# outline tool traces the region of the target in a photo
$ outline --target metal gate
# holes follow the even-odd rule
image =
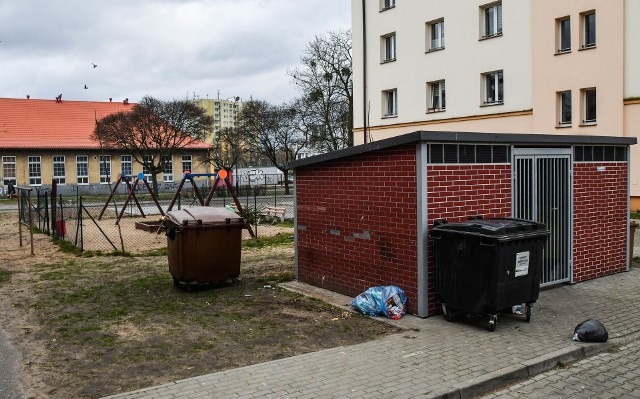
[[[543,267],[541,273],[541,286],[549,285],[571,281],[571,270],[572,250],[571,239],[572,235],[571,164],[571,149],[535,149],[515,148],[514,152],[513,191],[514,217],[537,221],[545,224],[550,231],[550,236],[544,248],[543,261]]]

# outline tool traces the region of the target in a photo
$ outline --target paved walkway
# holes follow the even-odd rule
[[[640,268],[631,271],[570,286],[566,285],[543,291],[534,307],[532,320],[529,324],[516,315],[500,315],[495,333],[487,331],[487,319],[465,319],[450,323],[439,316],[423,319],[407,315],[394,324],[407,328],[405,332],[373,341],[347,347],[341,347],[169,383],[111,397],[124,399],[145,398],[376,398],[384,397],[405,398],[468,398],[553,368],[559,361],[565,363],[598,353],[615,345],[623,345],[634,341],[640,333]],[[609,330],[610,340],[607,344],[575,343],[571,339],[575,325],[590,317],[599,318]],[[288,284],[291,288],[324,295],[324,299],[340,305],[348,304],[350,298],[328,293],[296,282]]]
[[[511,386],[506,389],[491,393],[481,398],[512,399],[573,399],[596,398],[602,399],[625,398],[640,398],[640,342],[636,341],[629,344],[622,346],[617,350],[601,353],[574,363],[566,367],[556,368]]]

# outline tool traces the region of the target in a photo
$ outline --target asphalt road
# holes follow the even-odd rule
[[[19,366],[21,357],[19,352],[7,341],[4,331],[0,328],[0,398],[5,399],[24,399],[25,397],[22,392],[22,387],[19,381]]]

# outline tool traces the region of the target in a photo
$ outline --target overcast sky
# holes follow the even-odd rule
[[[0,0],[0,97],[51,99],[61,93],[64,100],[121,101],[127,97],[132,103],[147,95],[167,100],[186,97],[215,98],[227,98],[239,96],[246,101],[251,96],[273,102],[286,101],[297,94],[286,72],[297,66],[304,47],[316,36],[333,30],[350,29],[350,0]]]

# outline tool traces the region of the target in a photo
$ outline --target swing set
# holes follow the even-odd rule
[[[197,174],[193,174],[188,171],[185,172],[166,212],[171,211],[181,193],[186,181],[190,182],[194,190],[195,195],[201,206],[209,206],[220,180],[224,180],[225,184],[233,199],[239,213],[243,214],[243,208],[231,183],[227,171],[223,169],[213,174],[207,173]],[[135,202],[142,217],[146,217],[135,192],[140,181],[144,182],[144,186],[153,200],[161,215],[165,217],[165,213],[159,203],[157,198],[143,173],[140,173],[136,176],[120,174],[109,196],[97,219],[100,220],[114,196],[119,185],[123,182],[127,185],[128,195],[122,208],[117,216],[117,222],[118,224],[123,215],[127,206],[132,199]],[[195,177],[215,177],[215,181],[211,186],[208,194],[206,200],[204,200],[194,180]],[[250,224],[245,224],[251,237],[255,239],[255,234]]]

